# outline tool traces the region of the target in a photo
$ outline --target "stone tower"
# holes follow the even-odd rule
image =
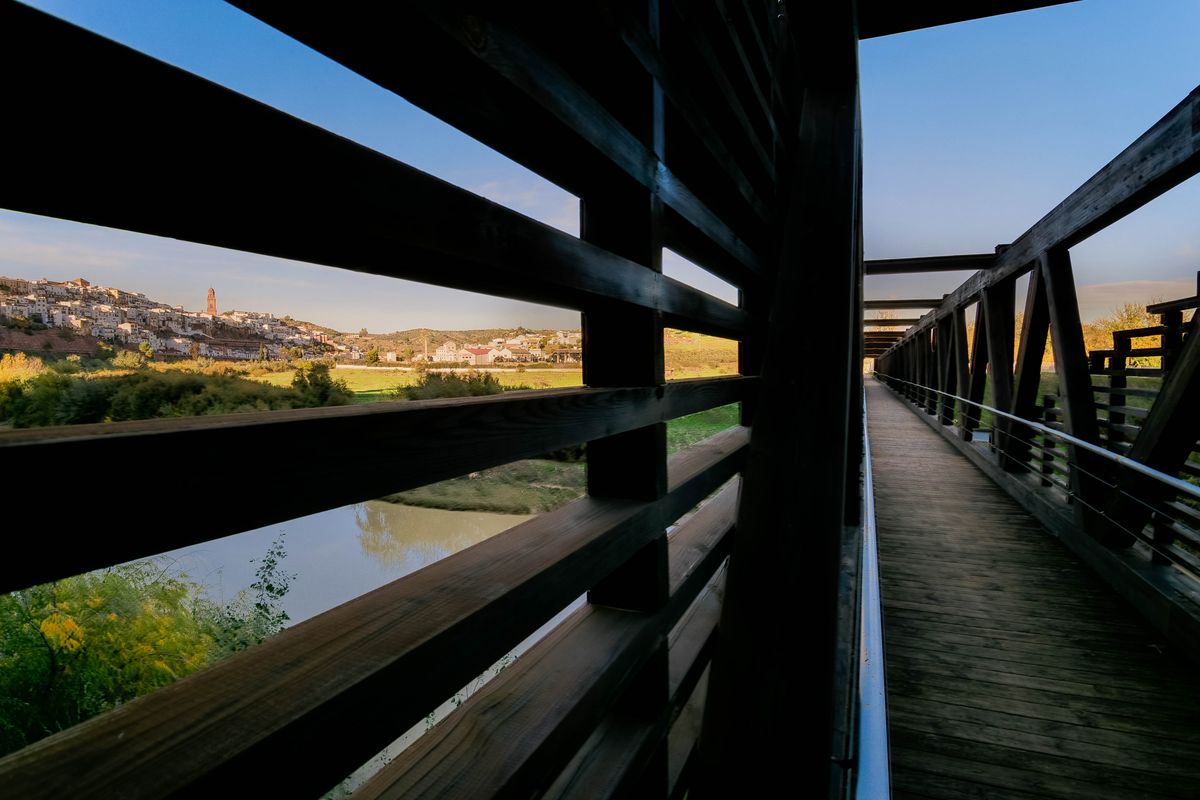
[[[214,289],[210,287],[208,290],[207,299],[207,313],[211,315],[216,315],[217,313],[215,293]]]

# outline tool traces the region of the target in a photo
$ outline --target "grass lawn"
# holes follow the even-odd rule
[[[514,514],[534,514],[552,510],[583,495],[586,490],[585,464],[536,459],[527,459],[383,497],[383,501],[419,506],[452,510],[464,510]]]
[[[666,376],[668,380],[703,377],[712,377],[738,374],[738,341],[667,328],[664,332],[664,352]]]
[[[672,454],[695,444],[733,426],[740,424],[740,402],[707,410],[683,417],[668,421],[667,426],[667,453]]]

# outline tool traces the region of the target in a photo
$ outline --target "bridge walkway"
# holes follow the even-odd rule
[[[895,798],[1079,799],[1200,798],[1200,669],[1168,653],[1155,632],[1014,501],[919,419],[912,409],[875,381],[868,380],[869,427],[874,469]]]

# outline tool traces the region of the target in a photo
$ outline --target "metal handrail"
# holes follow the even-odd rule
[[[863,390],[863,514],[860,577],[860,637],[858,683],[858,737],[855,800],[878,800],[890,798],[890,766],[883,633],[871,457],[867,425],[866,394]]]
[[[873,371],[873,376],[889,381],[895,381],[951,398],[991,412],[995,415],[1017,422],[1024,426],[1057,438],[1107,459],[1117,464],[1164,483],[1181,493],[1200,501],[1200,488],[1188,482],[1154,469],[1140,462],[1112,452],[1104,448],[1042,424],[956,395],[899,378],[879,374]]]

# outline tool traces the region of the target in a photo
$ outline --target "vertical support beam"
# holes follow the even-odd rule
[[[918,394],[915,385],[918,381],[916,366],[916,341],[910,338],[903,347],[904,369],[903,379],[908,382],[903,385],[903,394],[912,402],[917,402]]]
[[[1042,476],[1041,483],[1042,487],[1050,487],[1052,483],[1048,476],[1053,473],[1054,450],[1056,449],[1056,441],[1053,437],[1042,435],[1041,472]],[[1043,422],[1052,422],[1052,412],[1055,407],[1056,401],[1055,397],[1051,395],[1045,395],[1043,399]]]
[[[928,388],[925,393],[925,410],[927,414],[933,415],[937,413],[938,393],[934,391],[938,386],[938,354],[936,350],[935,331],[933,327],[929,327],[921,334],[924,356],[924,374],[922,378],[922,384]]]
[[[970,377],[970,366],[965,309],[958,307],[953,310],[952,327],[954,366],[956,374],[956,393],[963,397],[969,397]],[[967,428],[967,420],[970,414],[969,404],[960,401],[958,409],[960,425],[964,435],[969,436]]]
[[[1056,370],[1059,379],[1060,395],[1065,399],[1064,419],[1065,429],[1072,435],[1090,442],[1098,442],[1098,429],[1085,347],[1069,252],[1064,248],[1057,248],[1043,254],[1039,259],[1039,267],[1046,291]]]
[[[583,316],[583,376],[585,385],[599,387],[638,386],[662,386],[665,382],[662,314],[651,310],[619,305],[588,309]],[[615,171],[611,178],[581,196],[580,238],[660,273],[662,269],[663,208],[656,194]],[[587,443],[587,489],[591,496],[651,500],[664,496],[667,487],[665,423],[659,423]],[[657,611],[669,597],[669,577],[665,526],[651,542],[589,591],[590,603],[643,612]],[[636,135],[662,159],[665,145],[662,92],[653,77],[646,75],[643,84],[629,96],[630,122]],[[647,726],[670,697],[665,640],[635,683],[635,690],[647,715]],[[666,795],[668,775],[665,762],[654,761],[638,780],[648,794]],[[659,37],[658,0],[647,0],[643,6],[652,36]]]
[[[1124,436],[1112,426],[1126,423],[1125,413],[1111,410],[1113,406],[1123,406],[1127,404],[1127,395],[1114,391],[1127,388],[1127,377],[1125,371],[1128,367],[1128,354],[1132,347],[1132,338],[1115,330],[1112,335],[1114,352],[1109,361],[1110,373],[1109,380],[1110,390],[1108,400],[1110,407],[1108,415],[1109,427],[1107,433],[1107,438],[1110,445],[1124,440]]]
[[[954,411],[955,401],[951,396],[957,393],[957,371],[955,365],[954,339],[953,335],[954,321],[952,317],[946,317],[939,322],[937,328],[937,338],[939,377],[938,389],[946,394],[938,395],[939,421],[944,425],[952,425],[954,420]]]
[[[1027,419],[1035,419],[1036,403],[1040,387],[1041,369],[1049,327],[1049,311],[1044,281],[1040,269],[1035,269],[1030,274],[1014,381],[1012,414]],[[1033,429],[1011,422],[996,426],[1002,431],[1005,443],[1000,464],[1008,471],[1024,470],[1029,458]]]
[[[991,391],[991,405],[1001,410],[1010,411],[1012,407],[1013,354],[1015,319],[1015,279],[1010,278],[992,285],[984,290],[980,305],[984,311],[984,323],[987,328],[987,341]],[[999,449],[1006,445],[1000,420],[993,420],[993,446]]]
[[[1165,375],[1173,369],[1179,357],[1182,347],[1182,341],[1183,324],[1182,311],[1171,311],[1160,315],[1160,322],[1166,329],[1161,338],[1161,346],[1164,351],[1162,359],[1162,367]]]
[[[1071,435],[1092,443],[1098,442],[1098,424],[1069,251],[1061,247],[1042,253],[1037,262],[1046,289],[1051,335],[1061,396],[1064,400],[1063,419],[1064,428]],[[1079,501],[1075,505],[1078,524],[1092,536],[1111,546],[1129,546],[1133,537],[1105,521],[1097,511],[1105,501],[1112,478],[1110,465],[1092,453],[1073,447],[1067,447],[1071,490]]]
[[[789,781],[813,799],[842,794],[851,721],[846,703],[851,682],[838,644],[853,641],[852,632],[838,629],[845,610],[840,584],[845,543],[858,529],[846,526],[846,473],[858,460],[862,441],[852,440],[850,415],[859,413],[860,398],[851,396],[861,364],[852,362],[861,328],[861,308],[852,302],[861,272],[859,229],[860,142],[856,33],[853,2],[807,5],[786,38],[795,41],[795,49],[783,54],[799,63],[785,78],[805,83],[797,139],[783,143],[789,158],[780,161],[782,218],[776,232],[780,246],[761,389],[742,488],[738,521],[702,733],[699,776],[688,795],[696,800],[771,796],[777,792],[779,765],[788,764]],[[794,367],[797,346],[801,363],[828,363],[818,392]],[[780,636],[778,609],[803,608],[804,629]],[[793,311],[812,297],[829,298],[803,320]],[[800,725],[814,733],[798,748],[794,736],[776,735]],[[814,328],[828,334],[819,341],[803,333]],[[797,680],[796,663],[804,663],[804,679]]]
[[[976,304],[969,384],[965,397],[971,402],[964,426],[963,433],[964,439],[971,440],[972,432],[978,428],[980,423],[980,410],[977,404],[983,401],[986,385],[989,346],[987,336],[987,330],[984,320],[985,315],[982,302]]]
[[[760,375],[763,366],[765,329],[756,324],[746,332],[745,337],[738,342],[738,372],[742,375],[753,376]],[[766,320],[769,312],[769,300],[756,288],[743,287],[739,289],[739,307],[745,309],[751,316],[751,320]],[[748,397],[741,401],[741,424],[745,426],[753,425],[758,398]]]

